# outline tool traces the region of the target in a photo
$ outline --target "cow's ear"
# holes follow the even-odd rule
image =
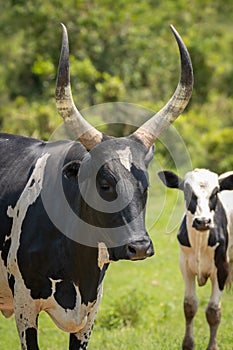
[[[145,164],[147,168],[149,164],[153,158],[155,151],[155,145],[153,144],[149,149],[145,157]]]
[[[227,172],[219,176],[219,179],[220,191],[225,190],[233,190],[233,171],[228,171],[230,172]]]
[[[182,178],[181,178],[177,175],[174,173],[170,171],[162,171],[158,172],[158,175],[161,180],[166,186],[170,188],[174,188],[178,189],[183,190],[184,186],[184,182]]]
[[[79,170],[81,162],[79,161],[73,161],[71,162],[70,162],[64,166],[62,171],[64,176],[68,179],[75,178],[77,177]]]

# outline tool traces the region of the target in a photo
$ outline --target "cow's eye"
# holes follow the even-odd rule
[[[97,188],[100,195],[104,200],[111,201],[115,199],[116,199],[117,195],[116,191],[115,186],[110,183],[105,179],[101,179],[97,185]]]
[[[108,201],[112,201],[116,199],[117,197],[116,187],[117,183],[116,179],[112,173],[108,168],[104,167],[102,167],[99,171],[96,178],[96,184],[97,190],[99,194],[104,200]]]
[[[108,185],[107,181],[106,183],[101,183],[100,186],[101,190],[106,191],[104,192],[110,191],[111,187],[109,183]]]

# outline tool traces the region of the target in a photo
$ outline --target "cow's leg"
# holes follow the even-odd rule
[[[79,334],[77,333],[73,334],[70,334],[69,350],[83,350],[87,349],[89,340],[89,336],[88,336],[85,338],[79,337]]]
[[[28,290],[23,283],[17,283],[16,281],[14,289],[14,304],[15,318],[18,331],[21,342],[21,346],[23,350],[39,350],[37,339],[37,322],[39,311],[39,302],[32,299]]]
[[[93,312],[94,310],[87,315],[87,321],[85,327],[78,332],[76,333],[71,333],[70,336],[69,350],[85,350],[87,349],[89,340],[93,326],[95,318],[97,311]]]
[[[88,313],[86,317],[87,317],[85,326],[79,331],[76,333],[71,333],[70,335],[69,350],[86,350],[88,347],[88,345],[91,333],[100,302],[102,297],[102,285],[100,285],[99,288],[97,300],[95,304],[93,306]]]
[[[69,350],[86,350],[88,346],[88,344],[93,326],[97,311],[98,307],[99,306],[95,304],[92,310],[88,313],[87,317],[87,321],[85,326],[79,332],[70,334],[70,337]]]
[[[180,263],[180,267],[183,277],[185,285],[184,306],[184,312],[186,325],[185,330],[185,334],[182,345],[182,349],[185,350],[190,350],[194,349],[195,345],[193,334],[193,320],[198,308],[198,302],[196,294],[195,277],[188,267],[187,264],[186,260],[182,255],[181,253]]]
[[[210,300],[208,305],[206,309],[206,318],[208,322],[210,329],[210,336],[209,343],[207,349],[208,350],[218,350],[217,341],[217,339],[216,339],[218,327],[220,323],[221,319],[221,297],[222,293],[219,288],[217,278],[215,275],[211,280],[212,284],[212,291]]]

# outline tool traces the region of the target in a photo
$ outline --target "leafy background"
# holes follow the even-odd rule
[[[193,166],[208,167],[219,173],[233,168],[232,144],[233,108],[232,92],[233,88],[233,5],[231,0],[191,0],[166,0],[162,1],[144,0],[137,2],[129,0],[85,0],[51,0],[1,1],[0,26],[0,126],[2,130],[41,138],[46,140],[61,121],[56,111],[54,100],[55,81],[61,43],[61,21],[68,27],[70,41],[72,86],[76,103],[80,110],[98,103],[121,101],[138,104],[156,111],[169,99],[175,88],[179,77],[179,65],[177,48],[169,28],[171,22],[182,36],[190,52],[194,66],[195,82],[193,97],[183,116],[174,125],[183,138],[192,158]],[[162,159],[169,163],[166,152],[158,143],[157,147]],[[116,136],[130,132],[122,127],[115,131]]]

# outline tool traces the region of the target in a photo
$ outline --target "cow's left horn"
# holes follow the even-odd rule
[[[69,59],[69,51],[68,36],[66,28],[62,23],[63,36],[62,34],[62,46],[58,70],[55,97],[56,95],[56,103],[59,113],[64,120],[65,123],[69,128],[76,136],[85,147],[90,150],[97,144],[101,142],[103,134],[100,132],[87,122],[80,113],[74,104],[72,94],[70,82]]]
[[[170,27],[174,35],[178,45],[180,53],[181,63],[181,73],[179,82],[177,87],[173,95],[166,105],[158,112],[134,132],[133,135],[140,139],[144,144],[148,149],[166,128],[167,129],[170,124],[174,122],[177,117],[182,113],[188,103],[192,93],[193,83],[194,82],[192,65],[190,57],[187,49],[183,41],[178,33],[172,25]]]

